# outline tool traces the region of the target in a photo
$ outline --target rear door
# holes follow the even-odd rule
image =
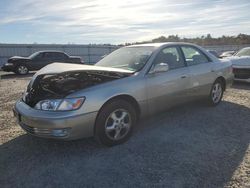
[[[147,86],[146,88],[149,108],[149,112],[154,113],[165,109],[171,106],[187,100],[186,96],[186,92],[190,87],[190,74],[188,69],[183,59],[179,48],[175,46],[170,46],[172,47],[167,47],[161,50],[156,57],[153,64],[151,71],[155,65],[159,63],[166,63],[169,65],[169,69],[167,72],[151,73],[146,74],[146,82]]]
[[[45,66],[52,63],[57,62],[63,62],[64,60],[64,58],[62,57],[65,57],[60,54],[62,53],[54,52],[44,52],[43,59],[43,66]]]
[[[56,62],[67,62],[68,60],[68,56],[65,54],[61,52],[54,52],[54,55],[53,60]]]
[[[183,53],[185,61],[188,66],[189,71],[191,75],[190,82],[191,80],[191,85],[192,89],[188,92],[190,96],[196,98],[200,96],[204,96],[209,94],[212,84],[216,75],[213,69],[213,63],[207,55],[205,54],[199,49],[193,46],[188,45],[184,45],[180,47]]]

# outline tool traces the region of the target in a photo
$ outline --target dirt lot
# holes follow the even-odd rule
[[[116,147],[108,148],[99,145],[92,139],[86,139],[75,141],[65,142],[41,139],[27,135],[16,123],[11,110],[14,103],[21,95],[32,75],[25,77],[18,77],[4,74],[0,82],[0,187],[7,187],[123,187],[250,187],[250,84],[236,83],[227,92],[222,103],[216,107],[207,107],[206,105],[193,103],[169,110],[165,113],[142,122],[137,126],[133,136],[127,143]]]

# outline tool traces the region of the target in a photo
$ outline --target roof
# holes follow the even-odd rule
[[[36,51],[40,53],[43,52],[54,52],[65,53],[65,52],[57,50],[44,50],[40,51]]]
[[[139,44],[128,46],[126,47],[135,47],[139,46],[137,47],[142,46],[149,46],[156,47],[160,47],[164,45],[194,45],[196,44],[181,42],[165,42],[161,43],[149,43]]]

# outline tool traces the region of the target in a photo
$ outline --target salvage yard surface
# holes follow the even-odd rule
[[[96,143],[92,138],[66,142],[36,138],[26,134],[17,124],[12,114],[12,108],[15,101],[19,98],[33,75],[23,76],[0,72],[1,79],[0,84],[0,184],[1,188],[11,187],[138,187],[250,187],[250,83],[235,83],[232,88],[228,89],[221,104],[216,107],[209,107],[200,103],[192,103],[174,108],[152,118],[140,122],[130,140],[124,144],[110,148],[104,147]]]

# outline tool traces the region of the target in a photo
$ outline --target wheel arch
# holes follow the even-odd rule
[[[27,74],[30,70],[31,70],[29,64],[25,61],[19,61],[15,63],[14,72],[17,73],[18,73],[18,70],[17,70],[19,66],[25,66],[28,70]]]
[[[135,108],[137,119],[139,119],[141,111],[139,104],[136,99],[132,96],[127,94],[121,94],[114,96],[107,100],[101,107],[98,113],[99,116],[100,111],[109,103],[115,100],[119,100],[118,99],[127,101],[128,102]]]
[[[29,61],[24,61],[20,60],[16,62],[15,63],[15,68],[17,68],[17,67],[22,65],[27,67],[28,69],[29,70],[30,70],[30,66],[28,62]]]
[[[220,77],[217,77],[215,81],[220,80],[222,83],[223,89],[225,92],[226,88],[226,79],[222,76],[218,76]]]
[[[97,116],[96,117],[94,129],[94,134],[96,130],[96,124],[97,118],[98,118],[100,113],[106,105],[110,103],[115,100],[124,100],[128,102],[135,108],[136,114],[136,119],[138,122],[141,112],[141,110],[139,104],[135,98],[130,95],[126,94],[121,94],[114,96],[109,99],[103,104],[98,112]]]

